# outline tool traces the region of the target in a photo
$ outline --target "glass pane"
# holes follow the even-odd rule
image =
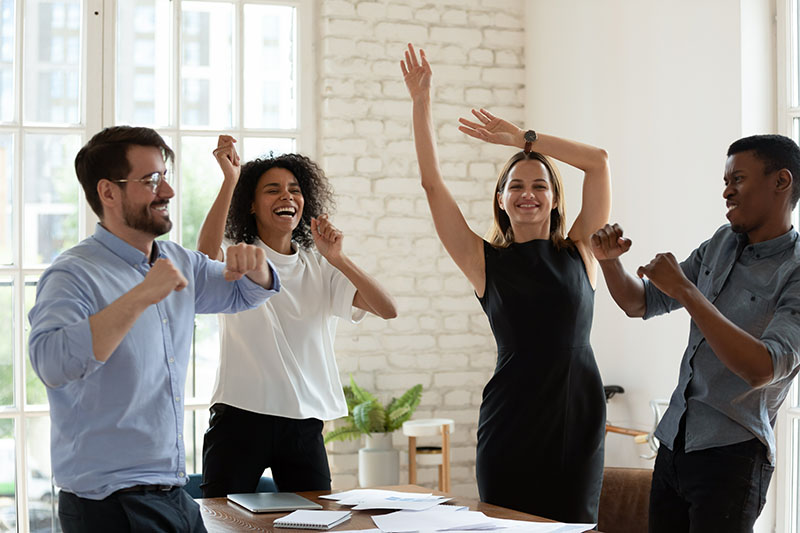
[[[14,120],[14,65],[15,43],[15,0],[0,0],[0,122],[10,122]]]
[[[794,117],[792,120],[792,126],[793,138],[796,142],[800,143],[800,118]]]
[[[23,210],[24,216],[24,266],[48,264],[61,252],[77,243],[78,237],[78,212],[79,184],[75,176],[73,166],[74,158],[82,144],[80,135],[26,134],[24,142],[23,190],[24,200]]]
[[[795,15],[793,37],[794,41],[792,44],[794,48],[794,57],[792,58],[794,62],[794,69],[789,69],[789,72],[794,71],[795,76],[800,76],[800,1],[796,0],[793,3],[793,11]],[[797,107],[800,100],[800,79],[795,78],[793,81],[793,90],[790,90],[792,102],[791,107]],[[789,46],[790,51],[792,46]],[[787,17],[791,19],[791,16]]]
[[[24,116],[26,121],[62,124],[78,124],[81,120],[80,112],[81,26],[81,0],[26,0],[25,5],[25,44],[23,89],[25,94],[24,105]]]
[[[171,2],[167,0],[128,0],[118,3],[117,16],[118,24],[116,38],[117,53],[116,70],[116,105],[117,123],[156,126],[170,125],[170,96],[173,91],[173,78],[171,74],[172,44],[171,34],[172,22]]]
[[[249,161],[258,157],[269,156],[270,152],[274,155],[278,155],[286,153],[293,153],[295,150],[295,139],[291,138],[275,138],[251,137],[244,139],[242,152],[244,161]]]
[[[14,432],[14,419],[0,419],[0,531],[16,531],[17,520],[15,491],[16,481],[16,460]]]
[[[209,402],[213,391],[219,359],[219,340],[218,319],[216,315],[195,315],[195,334],[193,342],[192,356],[187,374],[186,389],[186,396],[201,402]]]
[[[792,531],[796,532],[800,530],[800,506],[798,498],[800,494],[800,420],[794,418],[791,432],[792,438],[790,452],[792,456],[790,460],[794,467],[795,471],[791,475],[791,487],[786,501],[791,508],[791,512],[795,522]]]
[[[218,192],[222,179],[222,172],[218,167],[212,153],[217,144],[217,137],[182,137],[180,154],[181,160],[181,187],[180,196],[182,230],[181,244],[190,249],[196,249],[197,237],[201,225]]]
[[[13,135],[7,134],[0,134],[0,264],[11,265],[14,261],[16,247],[14,213],[13,207],[15,202],[14,196],[13,163],[14,152],[13,147]]]
[[[249,128],[270,128],[291,129],[296,127],[297,74],[296,69],[296,9],[290,6],[276,6],[245,4],[244,9],[244,78],[245,126]]]
[[[186,470],[187,474],[202,473],[202,450],[204,433],[208,426],[209,412],[205,409],[198,410],[188,410],[185,412],[184,425],[184,435],[186,455]]]
[[[33,276],[29,276],[25,278],[24,292],[25,318],[23,330],[23,351],[25,359],[25,369],[26,403],[30,405],[38,405],[47,404],[47,398],[45,386],[34,372],[30,360],[28,346],[28,340],[30,331],[30,327],[27,318],[29,312],[35,302],[36,285],[39,277]]]
[[[232,125],[233,66],[233,8],[231,4],[186,1],[182,3],[181,62],[181,124],[185,126],[200,127],[226,128]]]
[[[0,344],[0,405],[9,406],[14,404],[14,380],[13,372],[14,338],[13,287],[12,280],[8,278],[0,278],[0,336],[3,340]]]
[[[26,423],[27,463],[28,469],[27,476],[28,482],[27,495],[30,531],[61,531],[57,516],[57,492],[52,482],[50,455],[50,420],[46,415],[27,419]]]

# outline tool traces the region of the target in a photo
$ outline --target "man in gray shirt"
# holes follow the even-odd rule
[[[800,241],[791,221],[792,210],[800,197],[800,149],[792,139],[778,135],[759,135],[740,139],[729,147],[724,177],[728,224],[723,226],[679,264],[671,253],[658,254],[650,263],[637,269],[638,279],[626,272],[618,258],[632,246],[619,225],[607,225],[592,236],[592,245],[612,297],[628,316],[646,319],[684,307],[692,318],[688,343],[680,367],[679,383],[655,435],[661,443],[656,461],[650,501],[650,532],[709,531],[750,531],[763,506],[774,467],[775,449],[774,425],[778,411],[800,366]]]

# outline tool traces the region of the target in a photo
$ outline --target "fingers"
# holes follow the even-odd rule
[[[478,111],[474,109],[471,109],[472,114],[484,125],[488,124],[490,121],[483,113]]]
[[[487,116],[487,121],[490,121],[495,119],[498,117],[496,117],[487,110],[483,108],[481,108],[480,111],[486,118]]]
[[[331,223],[326,214],[322,214],[317,218],[312,218],[312,232],[322,238],[330,242],[335,242],[341,238],[343,234]]]
[[[266,261],[265,252],[256,246],[241,243],[227,248],[226,259],[226,266],[224,274],[226,280],[231,281],[239,279],[249,272],[261,269],[264,265]]]
[[[486,130],[469,128],[464,126],[459,126],[458,129],[463,133],[480,140],[487,140],[487,134]]]
[[[459,122],[464,125],[474,129],[479,129],[483,127],[481,125],[464,118],[459,118]]]
[[[408,43],[408,50],[406,53],[406,57],[408,60],[409,56],[411,60],[410,65],[413,69],[419,66],[419,63],[416,56],[413,45],[410,43]]]
[[[405,61],[401,60],[400,63],[402,73],[404,77],[408,75],[409,72],[407,67]]]
[[[235,138],[229,135],[225,134],[221,134],[218,138],[218,147],[221,147],[228,144],[237,142]]]

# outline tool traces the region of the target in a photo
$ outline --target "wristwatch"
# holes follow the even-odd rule
[[[524,146],[524,150],[525,154],[530,153],[531,149],[532,143],[536,141],[538,137],[536,132],[533,130],[527,130],[524,134],[525,145]]]

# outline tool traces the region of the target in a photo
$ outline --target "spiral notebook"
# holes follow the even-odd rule
[[[275,527],[288,528],[328,530],[342,523],[351,517],[351,511],[311,510],[297,510],[287,515],[276,520],[272,523]]]

